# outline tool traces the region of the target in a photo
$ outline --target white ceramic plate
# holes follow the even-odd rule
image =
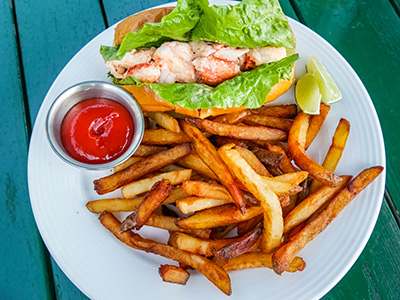
[[[89,212],[85,206],[87,201],[101,198],[94,192],[92,181],[110,172],[89,172],[70,167],[58,158],[50,148],[45,136],[45,116],[56,96],[71,85],[88,80],[108,80],[107,70],[99,53],[100,44],[110,45],[113,39],[114,27],[106,30],[91,41],[68,63],[53,84],[42,104],[32,135],[29,153],[28,166],[29,191],[34,215],[43,240],[56,262],[75,285],[91,299],[154,299],[158,297],[165,299],[228,299],[217,288],[198,272],[194,272],[185,287],[162,282],[158,274],[159,264],[169,261],[163,258],[131,249],[120,242],[101,226],[96,215]],[[385,172],[350,204],[327,229],[301,251],[300,255],[308,264],[303,272],[289,273],[278,276],[270,269],[255,269],[230,272],[233,293],[230,299],[312,299],[322,297],[345,275],[361,253],[371,234],[379,214],[384,191],[385,177]],[[336,173],[356,175],[365,168],[375,165],[385,166],[385,151],[380,125],[372,102],[360,79],[341,55],[321,37],[296,21],[289,20],[297,40],[297,50],[301,58],[296,64],[296,78],[302,75],[308,55],[317,56],[332,74],[343,94],[343,101],[333,105],[325,125],[308,153],[321,163],[330,144],[331,138],[340,118],[347,118],[351,124],[351,133],[342,159]],[[166,241],[166,234],[157,229],[145,229],[143,235],[161,241]],[[294,103],[293,88],[277,102]],[[217,4],[227,4],[226,0]]]

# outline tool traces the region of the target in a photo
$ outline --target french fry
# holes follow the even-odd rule
[[[323,167],[332,172],[334,172],[339,162],[344,150],[350,130],[350,124],[347,120],[342,118],[339,122],[334,134],[331,145],[322,164]],[[310,186],[310,193],[312,193],[318,189],[322,184],[315,179]]]
[[[237,228],[237,233],[239,236],[243,236],[244,235],[250,231],[262,220],[263,216],[262,214],[259,215],[246,221],[245,221],[238,223]]]
[[[299,186],[300,183],[305,180],[308,176],[308,172],[304,171],[299,171],[299,172],[283,174],[283,175],[272,177],[262,177],[264,184],[273,192],[278,195],[289,195],[298,193],[301,189]]]
[[[254,115],[248,115],[248,116],[244,118],[243,123],[254,126],[265,126],[267,127],[279,129],[285,131],[289,131],[292,125],[293,121],[292,119],[275,117],[262,115],[252,114]]]
[[[320,105],[320,114],[318,115],[312,115],[310,119],[309,126],[307,132],[306,141],[304,147],[307,151],[308,148],[311,144],[320,130],[330,110],[330,106],[329,106],[322,103]]]
[[[170,232],[180,232],[185,233],[192,236],[208,239],[210,237],[211,229],[207,228],[203,229],[188,230],[178,227],[175,223],[177,220],[177,218],[161,215],[152,214],[148,219],[145,224],[147,226],[158,228],[166,230]]]
[[[133,164],[138,162],[142,160],[142,157],[134,157],[132,156],[125,161],[117,165],[113,168],[113,171],[114,173],[126,168]]]
[[[253,147],[252,151],[259,160],[268,167],[277,168],[279,167],[283,158],[283,155],[279,153],[275,153],[268,150],[257,147]]]
[[[144,157],[152,155],[159,153],[168,149],[167,147],[159,146],[145,145],[141,144],[133,154],[134,157]]]
[[[182,264],[187,265],[197,270],[207,278],[218,288],[227,295],[231,295],[231,285],[229,276],[224,270],[216,265],[211,261],[202,256],[198,255],[171,247],[171,246],[156,242],[152,240],[142,238],[141,236],[130,231],[120,234],[119,229],[121,224],[111,213],[105,212],[99,216],[101,224],[124,243],[133,248],[143,250],[143,251],[159,255],[177,261]]]
[[[233,125],[215,122],[205,119],[188,119],[188,122],[193,125],[212,134],[231,137],[240,139],[251,140],[277,141],[281,141],[287,139],[287,132],[278,129],[259,126],[245,126]]]
[[[261,162],[253,152],[245,148],[238,146],[234,147],[240,154],[256,172],[258,174],[263,176],[272,177],[272,176]]]
[[[172,265],[161,265],[158,271],[160,276],[164,282],[175,283],[175,284],[186,285],[187,282],[190,276],[189,272],[180,267]]]
[[[105,199],[90,201],[85,206],[93,213],[102,213],[103,211],[116,212],[127,212],[134,211],[142,200],[143,196],[139,197],[133,198],[132,199],[118,198],[113,198]],[[176,186],[171,193],[163,203],[164,204],[168,204],[176,202],[176,200],[181,199],[187,197],[183,190],[182,186]]]
[[[163,179],[154,183],[149,191],[143,198],[136,210],[136,211],[129,215],[121,225],[121,231],[123,232],[134,228],[138,230],[142,227],[153,213],[155,209],[159,207],[167,198],[172,192],[173,188],[169,181],[167,179]]]
[[[179,171],[185,170],[186,169],[182,167],[175,164],[172,164],[165,166],[159,169],[158,172],[165,173]]]
[[[186,197],[186,194],[185,194],[183,189],[182,186],[174,186],[174,188],[172,192],[169,196],[164,202],[163,204],[169,204],[174,203],[178,200]]]
[[[332,222],[348,203],[349,203],[383,171],[383,167],[379,166],[375,166],[364,170],[358,175],[343,189],[333,198],[329,204],[312,222],[307,225],[287,242],[277,249],[273,256],[273,269],[278,275],[287,270],[291,262],[297,254],[299,252],[313,239],[321,232]]]
[[[237,227],[237,223],[232,223],[230,224],[225,226],[221,226],[213,228],[212,229],[210,234],[210,238],[215,239],[220,239],[224,238],[232,231]]]
[[[252,111],[247,109],[242,111],[232,113],[219,116],[216,117],[212,119],[212,121],[221,123],[234,124],[240,123],[240,122],[248,116],[252,114]]]
[[[218,179],[216,175],[214,173],[204,162],[196,153],[190,153],[190,154],[180,159],[177,163],[179,165],[186,168],[191,169],[196,172],[206,176],[210,178],[210,179],[214,179],[216,180]]]
[[[225,187],[221,185],[217,185],[199,181],[188,180],[183,183],[182,187],[186,195],[190,195],[205,198],[219,199],[222,200],[233,201],[233,199]]]
[[[194,229],[215,228],[213,227],[223,226],[247,220],[256,216],[263,213],[263,209],[260,207],[253,206],[246,209],[243,214],[234,204],[226,204],[224,205],[215,207],[197,212],[187,217],[177,220],[176,224],[180,227],[186,229]]]
[[[190,141],[188,137],[182,132],[176,133],[166,129],[145,129],[144,132],[142,140],[142,144],[147,145],[171,145],[182,144]]]
[[[176,204],[179,209],[182,213],[187,214],[198,211],[213,207],[220,206],[228,203],[232,203],[233,199],[229,200],[217,199],[210,198],[190,197],[186,197],[188,198],[181,199],[177,201],[176,200]]]
[[[176,248],[190,252],[206,256],[207,257],[213,256],[216,251],[229,244],[233,242],[238,240],[238,238],[218,239],[207,239],[195,237],[182,232],[171,232],[168,242],[168,244]]]
[[[315,192],[311,194],[300,203],[285,217],[284,222],[284,233],[286,233],[296,226],[304,221],[308,218],[322,205],[337,194],[340,190],[344,188],[350,180],[352,176],[341,176],[342,180],[338,185],[332,188],[328,186],[324,186]]]
[[[191,152],[191,148],[189,144],[186,143],[167,150],[163,151],[154,155],[144,158],[140,161],[122,170],[105,177],[103,177],[94,181],[94,188],[97,193],[101,195],[115,190],[127,184],[159,169],[167,165],[174,163],[181,158],[187,155]]]
[[[253,114],[258,114],[268,116],[283,118],[294,118],[297,114],[297,105],[295,104],[290,104],[286,105],[268,105],[260,106],[262,107],[256,109],[252,109]]]
[[[243,148],[248,148],[248,144],[253,142],[251,142],[247,140],[242,140],[234,138],[222,136],[215,136],[217,135],[211,137],[211,139],[212,143],[218,148],[226,144],[230,144],[232,143]]]
[[[271,269],[273,268],[272,263],[272,259],[273,253],[257,252],[249,252],[236,257],[231,258],[227,259],[214,259],[213,261],[222,268],[227,271],[236,270],[246,269],[251,268],[263,268],[263,267]],[[288,272],[292,272],[301,271],[305,269],[306,264],[303,259],[299,257],[295,257],[290,264],[287,270]]]
[[[262,223],[259,223],[254,229],[243,236],[223,247],[215,252],[215,257],[223,259],[226,259],[238,256],[242,254],[250,251],[251,249],[259,239],[262,233],[263,228]]]
[[[121,192],[124,198],[131,198],[135,196],[143,193],[149,191],[154,184],[160,180],[165,179],[169,181],[171,185],[179,184],[185,181],[190,179],[193,170],[188,169],[184,169],[184,170],[168,172],[166,173],[162,173],[158,175],[140,180],[138,181],[134,181],[122,187]]]
[[[230,171],[224,162],[220,157],[217,152],[215,148],[211,143],[202,133],[199,129],[183,120],[181,120],[180,125],[183,131],[192,139],[194,147],[197,153],[200,157],[216,175],[223,185],[227,188],[239,209],[243,214],[245,209],[245,205],[242,194],[233,177]]]
[[[269,151],[276,154],[280,154],[282,157],[279,167],[282,171],[284,173],[292,173],[297,171],[297,170],[293,165],[287,155],[284,149],[278,145],[268,144],[266,146]]]
[[[340,181],[340,177],[325,168],[319,164],[310,157],[306,155],[304,147],[306,142],[306,138],[307,130],[309,126],[310,115],[301,112],[295,119],[292,127],[289,133],[288,144],[289,150],[297,166],[301,169],[305,171],[309,172],[309,176],[321,182],[326,185],[333,187],[337,185]]]
[[[180,128],[177,120],[169,115],[169,114],[162,112],[143,112],[144,116],[148,117],[154,121],[159,125],[164,128],[171,131],[172,132],[178,133],[180,132]]]
[[[85,206],[93,213],[102,213],[103,211],[116,212],[127,212],[134,211],[140,203],[144,197],[138,197],[133,199],[117,198],[104,199],[100,200],[89,201]]]
[[[257,174],[241,156],[237,150],[233,149],[234,145],[229,145],[229,144],[222,147],[218,150],[223,160],[228,164],[232,171],[240,181],[260,202],[264,212],[263,250],[267,252],[279,246],[283,232],[283,221],[281,205],[276,194],[268,188],[265,182],[268,177],[263,177]]]

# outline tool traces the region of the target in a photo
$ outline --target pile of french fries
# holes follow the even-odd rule
[[[120,189],[122,197],[89,201],[86,206],[91,212],[100,214],[100,223],[125,244],[135,249],[163,256],[179,263],[178,265],[163,265],[158,269],[162,280],[185,285],[190,276],[189,269],[198,270],[225,294],[231,295],[231,283],[227,270],[264,267],[272,269],[277,273],[302,271],[306,265],[303,259],[296,255],[335,218],[346,205],[382,172],[383,168],[379,166],[368,168],[355,177],[335,174],[335,169],[343,153],[351,126],[347,120],[341,119],[334,134],[330,148],[322,165],[307,155],[306,151],[316,136],[328,114],[330,107],[322,104],[320,115],[308,115],[302,112],[297,113],[297,105],[287,105],[263,106],[258,109],[251,109],[207,119],[195,119],[173,113],[157,112],[144,112],[146,127],[141,145],[130,159],[115,167],[112,174],[94,181],[94,189],[101,195]],[[169,235],[168,245],[140,237],[139,232],[144,225],[165,229]],[[114,216],[114,212],[128,212],[127,217],[121,221]]]

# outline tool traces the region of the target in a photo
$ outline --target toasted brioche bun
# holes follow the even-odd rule
[[[161,99],[152,89],[147,86],[125,85],[120,86],[133,95],[136,100],[143,111],[168,111],[175,110],[177,113],[186,115],[197,118],[203,118],[241,111],[247,109],[243,107],[219,108],[201,109],[191,110],[177,105],[173,105]],[[156,8],[140,12],[125,19],[118,24],[115,29],[114,41],[113,45],[120,45],[123,39],[128,32],[134,32],[142,28],[145,23],[155,23],[160,22],[163,17],[171,12],[174,7],[164,7],[162,8]],[[273,101],[288,90],[294,81],[294,66],[293,66],[291,80],[286,80],[280,79],[278,83],[271,90],[267,95],[265,103]]]

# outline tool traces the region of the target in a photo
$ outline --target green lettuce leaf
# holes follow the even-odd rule
[[[118,50],[117,56],[122,59],[126,52],[140,48],[148,48],[153,46],[158,47],[163,43],[170,40],[189,41],[191,37],[190,34],[191,31],[199,21],[202,11],[199,4],[204,4],[208,5],[208,0],[179,0],[174,10],[169,14],[163,17],[160,23],[150,23],[144,24],[143,28],[135,32],[131,32],[126,35]]]
[[[100,52],[105,62],[113,60],[119,60],[117,55],[118,49],[118,47],[114,46],[109,46],[101,45],[100,50]]]
[[[237,5],[219,6],[214,5],[210,7],[207,3],[201,2],[201,6],[203,13],[198,23],[192,33],[192,40],[200,40],[218,42],[233,47],[255,47],[269,45],[278,47],[295,48],[295,42],[287,19],[282,10],[278,1],[274,0],[244,0]]]
[[[272,87],[278,83],[280,79],[290,80],[292,73],[292,65],[298,58],[298,54],[294,54],[279,61],[262,65],[250,71],[242,73],[238,76],[222,83],[216,87],[211,87],[205,84],[191,83],[181,84],[177,83],[171,84],[142,83],[134,77],[123,79],[112,78],[114,83],[120,85],[147,85],[152,89],[164,100],[174,105],[179,105],[188,109],[206,109],[216,107],[221,108],[236,107],[243,106],[247,108],[256,108],[264,104],[266,98]]]

